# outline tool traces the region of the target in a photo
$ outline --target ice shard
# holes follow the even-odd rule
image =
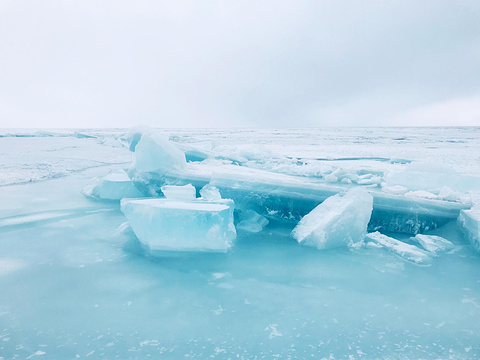
[[[300,243],[309,246],[313,246],[319,249],[324,249],[352,245],[363,240],[367,230],[367,226],[371,215],[373,204],[373,198],[369,193],[360,188],[354,188],[343,194],[338,194],[329,198],[319,205],[301,220],[292,232],[292,236]]]
[[[156,134],[144,134],[135,147],[135,162],[134,167],[140,171],[149,172],[153,171],[167,173],[171,170],[182,170],[185,166],[186,162],[184,153],[166,138]]]
[[[478,206],[468,210],[462,210],[458,218],[457,222],[462,229],[469,240],[472,247],[480,252],[480,207]]]
[[[439,236],[429,235],[417,234],[413,239],[417,242],[427,251],[431,253],[435,254],[439,252],[446,251],[454,248],[455,246],[453,243],[446,239]]]
[[[125,171],[111,173],[100,179],[94,184],[85,188],[82,192],[85,196],[97,199],[114,200],[119,200],[123,198],[130,198],[143,197],[144,195],[135,187]]]
[[[431,259],[427,252],[413,245],[411,245],[380,233],[381,232],[376,232],[372,233],[368,233],[365,238],[365,240],[367,243],[372,243],[389,251],[394,253],[404,259],[417,264],[426,265],[430,263]]]
[[[148,196],[157,196],[162,194],[161,186],[166,185],[185,185],[189,183],[188,181],[168,181],[165,179],[176,179],[184,172],[186,165],[185,154],[166,138],[156,134],[143,134],[135,147],[135,160],[128,174],[138,189]]]
[[[240,211],[238,215],[239,221],[236,226],[237,229],[253,233],[257,233],[263,230],[269,223],[268,219],[263,216],[252,210],[247,210],[245,211]]]
[[[195,200],[196,196],[196,189],[190,184],[188,184],[183,186],[167,185],[162,186],[161,189],[166,198],[171,199],[187,201]]]
[[[122,199],[120,208],[127,218],[130,225],[140,242],[151,251],[175,251],[224,252],[228,250],[236,236],[233,220],[233,200],[206,201],[201,199],[190,201],[173,200],[161,198],[149,199]]]
[[[200,191],[200,196],[206,200],[217,200],[221,199],[221,195],[219,191],[216,187],[209,184],[206,184]]]

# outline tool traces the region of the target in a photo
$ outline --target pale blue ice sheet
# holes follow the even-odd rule
[[[479,357],[480,311],[479,258],[461,238],[454,226],[448,226],[442,231],[461,248],[455,253],[439,255],[429,267],[417,266],[381,249],[367,248],[356,252],[346,249],[320,251],[299,245],[288,236],[291,228],[267,228],[266,232],[255,234],[239,232],[235,247],[228,254],[192,255],[163,259],[146,256],[132,232],[114,232],[125,220],[116,205],[88,201],[80,194],[81,186],[90,173],[46,182],[0,188],[2,199],[11,200],[20,195],[33,200],[22,204],[26,210],[40,192],[48,209],[65,203],[67,209],[83,209],[70,218],[49,219],[1,230],[0,241],[1,259],[14,261],[18,265],[0,276],[0,352],[5,359],[25,358],[34,354],[42,359],[79,358],[100,358],[143,359],[148,357],[165,359],[192,358],[264,358],[325,358],[345,359],[350,355],[356,359],[449,358],[470,359]],[[42,211],[37,201],[35,211]]]
[[[4,186],[0,187],[0,359],[73,359],[77,358],[160,359],[205,358],[228,359],[305,359],[474,359],[480,357],[480,259],[454,221],[432,232],[449,240],[455,245],[453,249],[429,256],[430,262],[415,264],[387,249],[370,246],[354,250],[343,248],[322,251],[298,244],[290,235],[294,225],[272,221],[258,234],[240,231],[234,245],[227,254],[179,254],[166,258],[156,258],[145,252],[133,233],[122,225],[126,220],[115,201],[92,201],[80,193],[92,179],[128,167],[132,159],[131,153],[117,141],[124,141],[124,130],[92,130],[81,133],[30,133],[38,137],[0,138],[0,181]],[[480,130],[464,129],[382,129],[314,130],[170,131],[164,132],[199,158],[205,154],[226,158],[249,167],[340,182],[344,178],[374,183],[391,171],[403,172],[412,161],[427,161],[452,167],[455,180],[479,175]],[[418,247],[409,235],[387,234]]]

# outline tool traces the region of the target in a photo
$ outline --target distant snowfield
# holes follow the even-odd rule
[[[202,150],[208,153],[277,172],[308,176],[318,176],[339,168],[371,172],[380,172],[402,168],[411,162],[417,161],[440,165],[466,175],[480,176],[480,128],[473,127],[455,128],[340,128],[263,130],[250,129],[228,130],[157,130],[180,144]],[[133,157],[121,143],[129,129],[81,130],[30,130],[0,129],[0,185],[8,185],[59,177],[90,168],[112,164],[129,164]]]
[[[36,131],[30,132],[10,130],[0,130],[0,185],[8,185],[38,181],[50,179],[64,176],[91,168],[113,164],[128,163],[131,159],[130,154],[121,144],[117,142],[112,134],[103,135],[98,133],[91,134],[71,131],[65,132],[52,132]]]
[[[378,232],[371,228],[363,246],[324,249],[300,245],[291,234],[296,222],[282,223],[271,211],[270,224],[262,215],[245,211],[232,248],[226,253],[193,253],[154,257],[140,244],[121,211],[116,191],[135,193],[124,172],[134,163],[135,156],[130,150],[134,131],[128,129],[52,130],[0,130],[0,359],[37,359],[112,358],[127,359],[273,359],[480,359],[480,256],[461,229],[462,220],[474,233],[479,219],[477,210],[464,211],[459,224],[454,219],[433,230],[422,228],[423,235]],[[388,201],[397,197],[409,205],[446,207],[453,214],[480,205],[480,128],[332,128],[320,129],[158,130],[187,155],[187,175],[197,179],[211,175],[219,185],[231,184],[233,188],[266,170],[270,177],[250,179],[260,188],[272,180],[277,184],[293,174],[292,188],[306,180],[313,185],[332,190],[359,186],[374,195],[374,207],[388,208]],[[321,208],[304,222],[306,235],[318,232],[323,218],[331,230],[349,228],[358,210],[353,205],[349,216],[342,221],[325,220]],[[182,220],[172,216],[171,227],[182,226]],[[235,170],[218,176],[217,167]],[[342,203],[330,202],[340,212]],[[101,178],[103,188],[93,191]],[[343,240],[324,237],[335,244]],[[397,221],[409,221],[407,208],[405,217]]]

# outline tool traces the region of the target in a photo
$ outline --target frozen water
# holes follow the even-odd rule
[[[403,186],[413,190],[425,190],[439,192],[445,186],[461,191],[480,190],[480,184],[477,178],[465,175],[459,174],[452,168],[448,166],[436,163],[416,162],[412,162],[403,170],[390,172],[386,177],[386,183],[390,186]]]
[[[121,143],[117,141],[115,132],[110,133],[106,131],[75,132],[70,130],[61,132],[41,131],[27,132],[23,131],[5,132],[0,129],[0,186],[40,181],[67,176],[90,169],[112,165],[129,165],[132,161],[132,155]]]
[[[174,199],[188,201],[196,199],[196,189],[190,184],[182,186],[168,185],[161,186],[161,190],[165,197],[169,199]]]
[[[240,211],[239,216],[239,221],[236,226],[237,229],[253,233],[257,233],[263,230],[269,223],[268,219],[267,219],[253,210],[246,210],[244,211]]]
[[[373,211],[368,229],[415,234],[439,227],[458,217],[459,211],[471,206],[460,199],[456,201],[446,201],[424,190],[409,191],[405,196],[397,193],[400,185],[386,186],[390,191],[381,191],[380,183],[382,179],[377,173],[358,174],[352,175],[346,171],[335,171],[335,178],[349,181],[334,182],[321,180],[314,177],[300,177],[239,165],[225,160],[209,159],[199,162],[186,162],[179,154],[179,149],[173,150],[175,146],[163,138],[155,141],[163,146],[152,145],[136,151],[136,161],[130,171],[134,184],[147,195],[161,195],[161,187],[167,184],[178,185],[193,184],[198,191],[207,184],[217,187],[224,197],[233,199],[238,210],[253,210],[272,220],[297,222],[305,215],[327,198],[352,187],[352,182],[367,189],[374,198]],[[136,166],[150,156],[149,167]],[[144,135],[143,139],[151,143],[151,136]],[[147,150],[153,153],[146,156]],[[176,154],[175,160],[170,154]],[[172,161],[164,161],[165,157]]]
[[[142,127],[134,127],[129,130],[128,133],[122,135],[118,137],[118,140],[123,144],[132,152],[134,152],[138,143],[140,140],[143,134],[148,134],[152,131],[151,130],[150,128]]]
[[[319,249],[325,249],[345,246],[349,246],[362,241],[366,233],[372,210],[373,204],[373,197],[366,191],[359,188],[354,188],[343,194],[338,194],[327,199],[308,214],[304,216],[292,232],[292,236],[301,244],[309,246],[313,246]]]
[[[44,211],[46,212],[31,213],[8,217],[0,219],[0,228],[21,225],[30,224],[52,219],[62,218],[68,216],[73,213],[69,211]]]
[[[432,199],[422,196],[405,196],[382,193],[372,193],[374,200],[372,216],[369,225],[369,230],[381,230],[384,232],[390,232],[410,234],[417,234],[440,227],[457,218],[460,210],[470,208],[471,204],[458,201],[453,202],[436,199]]]
[[[83,191],[84,195],[94,198],[109,200],[119,200],[123,198],[130,198],[143,197],[143,195],[133,184],[125,171],[113,172],[100,179],[94,184],[85,188]]]
[[[142,244],[146,245],[151,251],[227,251],[236,236],[233,220],[233,202],[229,200],[223,200],[212,202],[199,199],[190,201],[174,200],[168,199],[122,199],[121,208],[134,232]]]
[[[233,193],[244,210],[254,210],[271,222],[259,233],[240,231],[228,252],[175,252],[175,256],[153,257],[131,229],[117,201],[93,201],[80,193],[91,180],[129,167],[135,154],[131,152],[127,129],[84,130],[0,131],[0,193],[0,357],[7,359],[172,359],[448,359],[467,360],[480,358],[480,255],[469,245],[469,234],[477,234],[472,211],[463,211],[480,204],[480,193],[449,185],[439,175],[434,188],[387,185],[385,178],[390,172],[403,172],[412,162],[443,164],[455,170],[457,175],[480,178],[480,132],[478,128],[215,130],[156,130],[186,154],[185,169],[160,176],[157,171],[131,174],[142,192],[153,188],[161,198],[161,185],[194,185],[197,191],[214,179],[223,198]],[[369,232],[380,231],[399,243],[389,241],[390,249],[366,239],[366,246],[319,251],[300,245],[289,235],[297,222],[325,199],[354,187],[361,187],[374,197]],[[415,233],[440,237],[456,245],[453,250],[428,252],[411,236]],[[412,245],[428,258],[418,264],[392,245]],[[419,189],[437,195],[437,199],[404,196]]]
[[[410,191],[405,194],[405,196],[415,198],[436,199],[437,197],[438,196],[430,192],[423,190],[417,190],[415,191]]]
[[[470,242],[473,248],[480,252],[480,206],[477,206],[469,210],[462,210],[458,218],[458,222],[461,227],[464,231]]]
[[[452,201],[459,201],[467,203],[470,202],[469,196],[458,191],[456,191],[452,189],[447,186],[443,186],[438,195],[438,198],[443,200]]]
[[[378,231],[373,233],[367,233],[366,238],[367,243],[372,243],[388,250],[407,260],[417,264],[423,264],[421,265],[429,264],[431,260],[430,256],[426,252],[419,248],[413,245],[411,245],[380,233]]]
[[[414,239],[427,251],[431,253],[435,253],[452,249],[455,245],[451,242],[441,237],[432,235],[427,235],[417,234]]]
[[[151,135],[147,134],[144,134],[135,147],[135,159],[134,168],[140,171],[148,172],[155,171],[179,170],[185,167],[185,162],[186,162],[184,153],[181,151],[166,138],[156,134]]]
[[[382,191],[383,191],[390,194],[402,195],[406,193],[409,190],[405,187],[400,185],[387,186],[385,183],[382,187]]]
[[[209,184],[206,184],[200,191],[200,196],[206,200],[209,200],[214,201],[212,200],[217,200],[221,199],[221,195],[219,191],[216,187]]]
[[[0,276],[9,274],[10,273],[16,271],[21,268],[23,267],[23,263],[17,260],[13,259],[4,259],[0,258]]]

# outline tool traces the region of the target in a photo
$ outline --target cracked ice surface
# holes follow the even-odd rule
[[[133,163],[130,130],[0,132],[0,178],[9,186],[0,186],[0,359],[73,359],[77,358],[164,359],[255,359],[475,359],[480,357],[480,256],[469,243],[469,235],[478,236],[477,209],[467,210],[480,199],[470,178],[479,176],[480,129],[413,129],[317,129],[280,131],[268,130],[215,131],[207,130],[160,131],[185,153],[186,166],[196,169],[197,180],[206,173],[200,164],[205,158],[208,172],[218,165],[248,167],[228,178],[214,175],[214,183],[198,194],[216,202],[233,185],[253,184],[249,189],[272,190],[271,178],[278,182],[286,176],[300,176],[290,189],[275,187],[284,200],[239,197],[238,205],[246,208],[256,203],[268,204],[270,209],[252,208],[236,214],[236,225],[246,220],[249,231],[241,230],[228,253],[191,253],[168,257],[154,257],[142,247],[117,202],[88,199],[80,193],[92,179],[120,173]],[[320,250],[299,245],[290,234],[297,222],[319,204],[314,202],[295,203],[292,199],[307,199],[308,189],[292,197],[293,190],[306,180],[326,192],[320,202],[349,187],[361,187],[374,196],[372,218],[364,246]],[[421,215],[426,206],[445,221],[435,229],[423,227],[420,235],[393,231],[374,234],[386,222],[392,199],[400,199],[392,208],[406,208],[387,221],[402,227],[415,214]],[[387,175],[418,172],[412,163],[442,164],[425,168],[425,178],[439,172],[441,178],[412,185],[401,176],[387,183]],[[247,175],[267,173],[269,177],[248,179]],[[441,182],[446,167],[455,170]],[[465,217],[455,220],[462,208]],[[181,222],[170,222],[169,226],[181,226]]]
[[[70,131],[53,130],[37,131],[15,130],[11,129],[5,130],[0,129],[0,185],[7,185],[45,180],[65,176],[91,168],[105,166],[111,164],[128,164],[131,160],[131,154],[115,139],[120,135],[114,131],[102,131],[92,130]]]

